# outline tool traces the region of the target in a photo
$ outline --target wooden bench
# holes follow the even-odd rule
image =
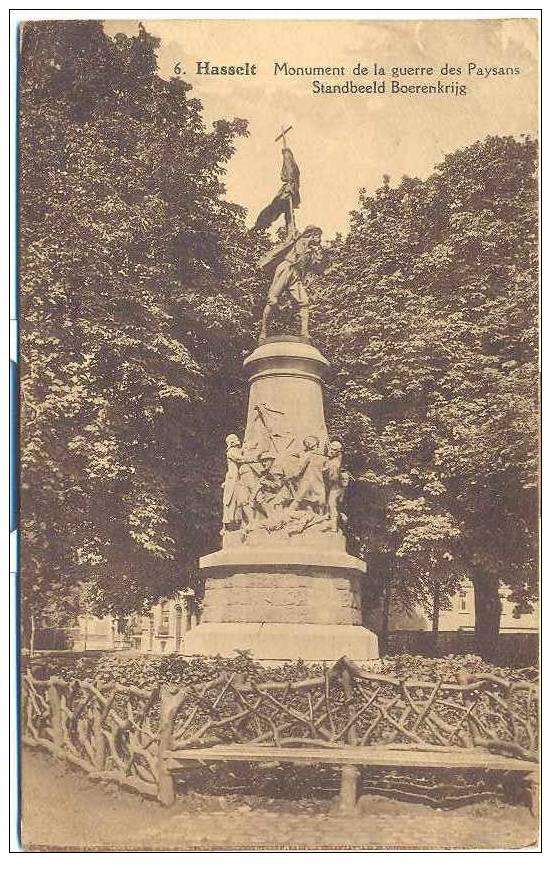
[[[249,677],[224,671],[205,683],[173,687],[165,684],[147,689],[115,682],[96,684],[86,680],[38,679],[28,670],[22,684],[22,738],[28,745],[39,746],[85,770],[91,778],[118,782],[169,805],[175,800],[174,782],[178,771],[216,761],[230,764],[235,761],[293,764],[297,766],[331,766],[341,768],[341,808],[351,810],[356,804],[361,768],[501,771],[517,775],[530,788],[532,813],[539,811],[538,756],[539,689],[536,683],[525,678],[509,680],[495,674],[458,675],[457,682],[369,673],[344,657],[320,675],[291,682],[282,680],[258,683]]]
[[[515,772],[521,773],[530,791],[532,814],[537,815],[539,806],[539,773],[538,764],[530,760],[524,760],[492,753],[484,749],[467,749],[432,746],[399,745],[360,747],[283,747],[246,744],[232,744],[164,752],[165,777],[162,781],[158,797],[163,804],[170,805],[175,799],[173,778],[176,773],[186,769],[191,765],[211,762],[263,762],[290,763],[298,766],[309,765],[327,765],[340,767],[342,771],[340,794],[340,809],[345,812],[353,810],[357,802],[360,767],[372,767],[392,769],[458,769]]]

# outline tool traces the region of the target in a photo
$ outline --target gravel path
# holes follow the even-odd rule
[[[460,809],[443,811],[380,797],[365,796],[360,800],[358,815],[344,818],[333,810],[330,802],[271,802],[265,799],[255,809],[244,799],[203,796],[179,797],[174,806],[168,809],[114,786],[95,783],[44,753],[24,749],[22,761],[22,827],[23,843],[27,850],[190,850],[326,848],[354,849],[399,848],[437,849],[470,848],[536,848],[537,826],[526,808],[495,803],[481,803]]]

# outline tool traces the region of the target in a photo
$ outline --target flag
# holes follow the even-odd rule
[[[282,150],[283,160],[281,174],[282,186],[270,204],[261,211],[255,222],[254,229],[259,230],[268,228],[280,215],[284,214],[286,218],[286,224],[290,225],[290,200],[295,209],[300,205],[300,195],[299,191],[300,181],[300,172],[290,148],[284,146]]]

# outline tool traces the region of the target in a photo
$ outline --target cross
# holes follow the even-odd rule
[[[286,135],[289,131],[293,129],[291,125],[287,128],[285,130],[282,124],[281,133],[276,137],[275,142],[278,142],[281,138],[283,141],[283,147],[286,147]]]

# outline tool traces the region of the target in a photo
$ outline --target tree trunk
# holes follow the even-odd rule
[[[499,631],[501,614],[501,603],[499,593],[499,583],[497,579],[477,566],[472,572],[471,577],[474,589],[475,601],[475,631],[477,651],[486,661],[495,662],[498,656]]]
[[[432,651],[435,656],[437,656],[439,647],[438,644],[439,624],[441,591],[440,579],[435,579],[434,583],[433,592],[432,617]]]
[[[388,642],[389,626],[390,610],[392,595],[392,575],[390,569],[386,576],[384,586],[382,615],[380,639],[381,649],[383,654],[386,654],[388,650]]]
[[[33,659],[35,652],[35,620],[34,615],[31,614],[30,623],[30,631],[29,650],[30,658]]]

